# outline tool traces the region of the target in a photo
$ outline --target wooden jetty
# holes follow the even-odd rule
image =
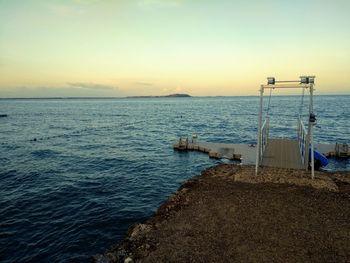
[[[311,177],[314,178],[314,170],[323,158],[328,163],[326,157],[333,157],[348,158],[350,155],[350,150],[348,144],[344,143],[340,144],[315,144],[313,137],[313,128],[316,123],[316,118],[313,109],[314,76],[301,76],[300,80],[284,81],[277,81],[272,77],[268,78],[268,85],[261,85],[260,92],[260,103],[258,119],[257,145],[237,144],[230,144],[199,142],[196,141],[196,136],[190,140],[187,138],[180,138],[178,142],[173,145],[175,150],[185,151],[192,150],[207,153],[212,158],[226,158],[232,160],[239,160],[244,164],[255,164],[256,168],[256,174],[258,173],[259,167],[263,166],[298,169],[304,169],[308,170],[311,166]],[[302,102],[297,120],[297,139],[283,138],[269,138],[270,124],[270,119],[268,109],[265,115],[265,120],[263,121],[263,96],[265,88],[270,90],[269,105],[270,107],[270,102],[272,90],[277,89],[288,89],[291,88],[297,88],[302,89]],[[306,90],[309,91],[309,103],[308,126],[304,126],[301,113],[304,95]],[[315,154],[319,159],[315,159]]]
[[[315,76],[301,76],[300,80],[276,81],[274,77],[267,78],[268,80],[267,85],[261,85],[260,92],[260,103],[258,119],[257,149],[256,152],[256,175],[260,166],[265,166],[300,169],[308,169],[311,165],[311,177],[314,178],[314,171],[315,165],[313,131],[313,127],[316,123],[316,118],[313,109],[313,102],[314,82]],[[263,123],[263,104],[264,90],[269,88],[270,92],[268,105],[270,105],[272,90],[279,89],[289,89],[291,88],[302,89],[302,103],[297,121],[297,140],[293,140],[286,138],[269,139],[269,133],[270,127],[269,106]],[[301,115],[305,90],[309,90],[309,115],[307,129],[304,126]]]
[[[240,162],[245,165],[252,165],[256,163],[256,144],[239,144],[217,143],[213,143],[209,142],[192,140],[187,138],[180,138],[173,146],[174,150],[181,151],[196,151],[208,154],[209,158],[235,160]],[[297,140],[285,139],[271,138],[264,153],[262,166],[279,167],[283,168],[304,169],[304,167],[298,157],[299,155],[299,150]],[[350,151],[337,154],[336,149],[338,144],[315,144],[315,149],[317,150],[327,157],[350,157]]]
[[[285,168],[300,169],[304,169],[304,166],[300,157],[298,144],[298,140],[284,139],[278,138],[276,139],[268,139],[264,153],[263,153],[261,165],[263,166],[276,167]]]
[[[208,154],[210,158],[220,159],[224,158],[225,159],[240,161],[243,164],[255,164],[255,155],[256,149],[255,145],[241,144],[212,143],[209,142],[190,140],[187,138],[180,138],[173,146],[174,150],[183,151],[197,151],[202,152]]]
[[[328,162],[325,156],[330,157],[348,158],[350,155],[349,147],[347,143],[335,144],[318,144],[314,143],[313,130],[316,123],[316,117],[313,108],[313,99],[315,76],[301,76],[300,80],[284,81],[276,81],[274,77],[269,77],[267,85],[261,85],[260,92],[260,107],[258,121],[257,148],[256,151],[256,174],[260,166],[264,166],[299,169],[304,169],[308,170],[311,166],[311,177],[314,178],[314,169],[318,167],[323,159],[327,165]],[[297,120],[297,139],[295,140],[288,138],[269,138],[270,125],[269,106],[263,123],[263,95],[265,89],[269,89],[270,93],[268,105],[270,104],[272,90],[279,89],[289,89],[292,88],[302,89],[301,103]],[[302,118],[302,114],[303,102],[305,91],[309,91],[309,98],[307,126],[305,127]],[[317,159],[314,158],[316,154]]]

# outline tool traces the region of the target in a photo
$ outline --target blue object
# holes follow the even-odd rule
[[[314,158],[315,162],[317,159],[320,163],[320,167],[324,167],[328,165],[328,163],[329,163],[327,158],[320,152],[316,150],[314,150]],[[309,149],[309,159],[311,162],[311,149]]]

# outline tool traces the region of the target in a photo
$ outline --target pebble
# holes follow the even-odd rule
[[[132,258],[131,257],[127,257],[124,261],[124,263],[133,263],[134,262]]]

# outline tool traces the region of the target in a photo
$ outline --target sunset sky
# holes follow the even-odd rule
[[[175,93],[188,93],[195,96],[228,95],[257,95],[259,86],[269,75],[280,79],[296,79],[303,74],[316,75],[317,94],[350,94],[350,0],[287,1],[239,0],[91,0],[31,0],[0,0],[0,97],[103,96],[160,95]]]

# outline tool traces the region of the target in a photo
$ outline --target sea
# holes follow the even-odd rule
[[[123,239],[128,228],[133,224],[147,220],[167,198],[173,194],[182,183],[192,177],[200,174],[202,170],[219,163],[227,163],[231,161],[210,159],[207,154],[196,152],[175,152],[171,146],[181,137],[197,135],[199,140],[212,142],[256,144],[259,97],[248,97],[201,97],[179,98],[113,98],[7,99],[0,99],[0,113],[9,115],[0,119],[0,262],[88,262],[93,255],[103,252],[112,245]],[[350,143],[350,96],[314,96],[314,105],[317,121],[314,133],[315,141],[319,143]],[[270,137],[296,137],[296,117],[301,113],[306,123],[309,97],[295,96],[265,96],[264,101],[264,115],[270,115]],[[350,170],[350,160],[331,159],[325,170]]]

